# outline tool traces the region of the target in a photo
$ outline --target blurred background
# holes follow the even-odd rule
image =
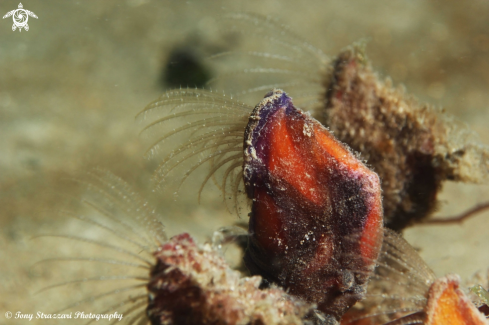
[[[48,267],[34,273],[29,266],[44,256],[68,249],[55,241],[40,245],[33,237],[40,233],[57,233],[73,227],[72,221],[58,217],[54,210],[63,204],[60,194],[77,195],[77,188],[65,180],[81,171],[96,167],[107,169],[126,180],[155,205],[163,216],[169,235],[187,231],[202,241],[208,240],[217,228],[242,221],[225,209],[218,190],[207,195],[201,205],[197,205],[196,192],[176,197],[170,193],[152,191],[150,177],[158,162],[143,157],[150,142],[138,135],[144,124],[135,120],[135,115],[168,88],[202,86],[219,72],[219,66],[209,56],[239,47],[243,39],[220,28],[219,19],[225,12],[247,11],[277,18],[313,45],[333,57],[343,48],[358,40],[367,40],[367,56],[381,76],[390,76],[396,85],[403,84],[409,93],[455,116],[480,135],[481,143],[489,144],[489,2],[484,0],[457,1],[417,0],[346,0],[297,1],[287,0],[168,1],[134,0],[81,1],[27,0],[22,3],[24,8],[35,13],[39,18],[29,18],[29,31],[12,31],[12,17],[0,20],[0,266],[0,323],[4,322],[4,311],[36,312],[45,302],[41,295],[32,294],[54,278]],[[405,236],[437,274],[457,273],[467,280],[477,271],[485,276],[489,265],[488,244],[489,212],[484,212],[461,225],[445,226],[419,226],[406,230]],[[446,183],[440,198],[442,202],[436,216],[453,216],[489,199],[489,186]],[[1,16],[19,6],[17,1],[3,0],[0,4]],[[236,63],[227,58],[224,64],[231,66]],[[239,85],[238,77],[231,81]]]

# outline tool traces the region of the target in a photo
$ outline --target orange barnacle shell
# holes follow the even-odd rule
[[[249,225],[250,237],[245,257],[246,265],[253,274],[260,274],[267,280],[287,288],[290,293],[317,304],[319,310],[339,319],[346,310],[364,296],[366,284],[373,269],[381,248],[383,235],[383,216],[380,183],[378,176],[361,162],[347,147],[334,138],[332,134],[317,121],[294,106],[290,97],[282,90],[274,90],[266,95],[251,114],[244,138],[244,181],[247,194],[252,201],[252,211]]]
[[[449,275],[439,279],[434,282],[430,289],[428,297],[428,302],[426,308],[426,318],[425,323],[429,325],[487,325],[488,323],[483,315],[467,297],[459,287],[460,277],[456,275]]]

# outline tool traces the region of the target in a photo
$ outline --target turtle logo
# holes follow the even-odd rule
[[[38,17],[32,12],[28,10],[23,9],[23,5],[19,2],[18,9],[14,10],[11,11],[4,15],[3,18],[4,19],[8,17],[13,16],[13,20],[12,31],[16,31],[17,27],[20,33],[23,27],[27,32],[29,29],[29,27],[27,23],[28,21],[28,16],[30,16],[37,19]]]

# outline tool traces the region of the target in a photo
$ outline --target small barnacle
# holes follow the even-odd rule
[[[427,325],[440,325],[447,324],[447,321],[453,324],[468,325],[485,325],[489,324],[484,314],[479,311],[460,288],[460,276],[451,274],[436,280],[430,288],[427,304],[425,311],[426,315],[424,320]]]
[[[377,324],[424,324],[431,325],[454,324],[458,325],[469,324],[484,325],[488,324],[481,308],[477,308],[475,304],[469,300],[464,291],[460,289],[460,278],[456,275],[452,274],[437,279],[432,271],[410,245],[397,234],[389,229],[385,229],[382,250],[377,261],[377,266],[368,285],[367,293],[364,300],[358,305],[349,310],[342,319],[341,325],[354,324],[358,325]]]
[[[224,16],[222,23],[230,30],[247,36],[254,41],[245,42],[244,49],[215,56],[234,56],[236,63],[231,72],[223,72],[212,80],[225,89],[244,95],[252,95],[265,89],[280,88],[292,94],[300,107],[314,111],[317,118],[341,141],[360,153],[380,178],[382,183],[384,215],[386,226],[398,231],[416,222],[424,221],[437,208],[437,195],[444,181],[448,180],[464,182],[479,183],[489,178],[489,151],[466,126],[458,125],[454,119],[419,102],[393,86],[390,80],[382,81],[372,69],[362,49],[358,46],[347,47],[333,60],[272,18],[248,13],[232,13]],[[251,67],[243,62],[243,58],[251,59],[257,67]],[[239,77],[239,82],[228,82]]]

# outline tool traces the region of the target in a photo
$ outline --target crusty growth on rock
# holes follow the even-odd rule
[[[360,152],[381,178],[384,200],[384,211],[386,226],[395,229],[401,229],[414,222],[419,221],[436,209],[436,197],[443,180],[452,180],[468,182],[478,182],[487,178],[489,163],[489,149],[479,144],[472,133],[464,126],[460,126],[442,114],[404,94],[402,89],[393,88],[390,80],[381,81],[366,59],[363,52],[356,47],[350,47],[345,50],[332,62],[330,70],[325,79],[326,98],[324,122],[334,133],[338,139]]]
[[[261,277],[257,276],[245,278],[241,277],[239,272],[231,270],[225,260],[214,251],[210,245],[197,246],[189,234],[179,234],[165,244],[155,254],[157,261],[151,272],[151,279],[148,285],[149,296],[148,315],[153,324],[303,324],[302,319],[308,312],[312,310],[312,306],[287,295],[282,289],[275,287],[263,290],[258,289],[261,282]]]

